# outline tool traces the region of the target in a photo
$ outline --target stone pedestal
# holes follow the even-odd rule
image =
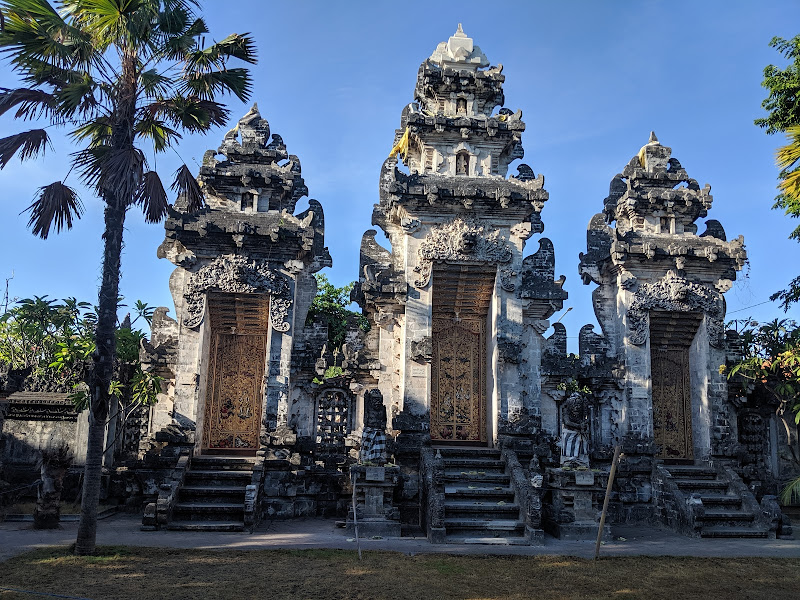
[[[565,540],[596,540],[604,496],[609,474],[606,470],[572,469],[555,468],[546,470],[545,479],[546,485],[543,527],[545,531],[557,538]],[[606,524],[603,534],[603,540],[610,539],[610,527]]]
[[[359,537],[366,538],[375,536],[388,537],[401,537],[401,528],[399,511],[393,501],[395,489],[400,479],[400,467],[374,467],[363,465],[353,465],[350,470],[351,474],[351,481],[354,481],[356,493],[356,505]],[[349,533],[355,534],[355,525],[353,519],[353,508],[351,504],[347,519],[347,529]]]

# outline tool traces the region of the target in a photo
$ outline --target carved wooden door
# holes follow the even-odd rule
[[[212,337],[206,401],[203,449],[207,451],[254,453],[258,449],[260,440],[262,385],[264,375],[267,333],[248,334],[218,333],[214,332]]]
[[[485,319],[465,320],[456,322],[452,319],[433,318],[433,342],[431,400],[431,437],[433,441],[486,442],[486,356]]]
[[[653,417],[654,440],[661,448],[659,458],[692,460],[693,455],[690,373],[688,348],[680,347],[651,349],[651,358]]]

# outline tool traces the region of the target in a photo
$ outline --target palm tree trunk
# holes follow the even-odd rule
[[[102,279],[99,295],[96,338],[89,418],[89,429],[80,520],[75,547],[75,555],[90,555],[95,553],[97,521],[97,512],[101,487],[102,461],[104,452],[105,430],[109,407],[109,388],[113,378],[114,360],[116,352],[116,319],[120,273],[120,266],[125,210],[114,198],[107,198],[105,213],[104,249]]]

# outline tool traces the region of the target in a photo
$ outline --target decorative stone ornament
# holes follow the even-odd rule
[[[414,282],[414,286],[421,289],[429,285],[434,261],[459,262],[509,263],[513,256],[506,239],[498,230],[488,231],[487,227],[479,224],[471,219],[463,219],[459,217],[449,223],[433,228],[423,241],[418,250],[419,265],[413,270],[421,276]],[[503,287],[513,292],[513,285],[510,281],[513,271],[507,270]]]
[[[627,312],[629,334],[628,339],[632,344],[641,345],[646,342],[649,331],[649,311],[658,310],[680,312],[702,312],[708,317],[707,324],[709,344],[720,349],[724,343],[724,328],[723,324],[724,312],[721,294],[706,286],[691,282],[671,270],[661,279],[653,283],[641,283],[635,293],[633,302]]]
[[[231,293],[268,293],[272,295],[270,313],[271,324],[276,331],[287,332],[291,326],[286,320],[291,304],[289,284],[284,276],[269,269],[265,262],[248,259],[242,256],[232,255],[221,255],[192,275],[184,294],[186,301],[186,313],[183,324],[190,328],[196,328],[202,323],[205,310],[205,301],[207,292],[212,291]]]

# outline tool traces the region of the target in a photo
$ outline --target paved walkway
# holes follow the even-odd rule
[[[253,533],[140,531],[140,517],[127,514],[118,514],[98,521],[98,544],[155,547],[252,550],[259,549],[295,549],[326,548],[356,550],[356,542],[345,530],[335,527],[335,520],[314,518],[264,523]],[[678,535],[670,531],[649,527],[618,526],[611,529],[614,539],[601,547],[601,556],[658,555],[715,557],[759,556],[764,557],[800,557],[800,540],[695,539]],[[566,555],[592,558],[594,553],[594,542],[573,542],[563,541],[547,536],[544,546],[465,545],[461,544],[432,545],[424,538],[361,539],[361,549],[403,552],[407,554],[426,553],[515,555]],[[65,546],[74,543],[78,523],[63,523],[60,529],[46,531],[34,530],[30,523],[0,523],[0,562],[34,548],[49,546]]]

